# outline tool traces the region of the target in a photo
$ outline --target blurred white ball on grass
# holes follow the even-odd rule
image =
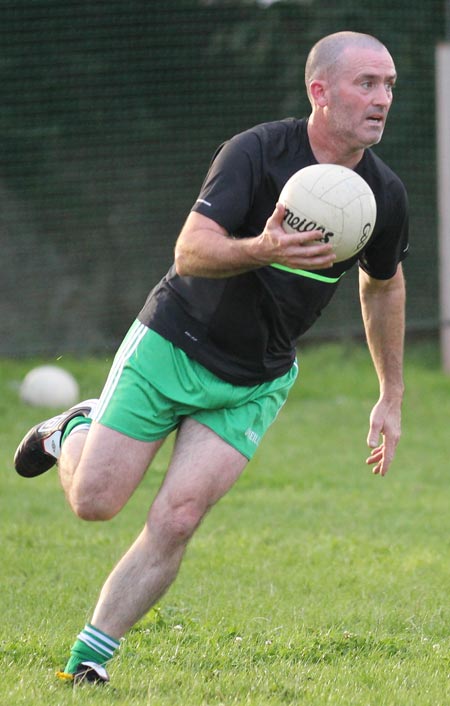
[[[71,406],[75,404],[79,401],[79,387],[76,380],[72,374],[63,368],[55,365],[42,365],[34,368],[29,371],[20,385],[19,390],[19,396],[22,401],[27,404],[34,407],[49,407],[63,409]]]

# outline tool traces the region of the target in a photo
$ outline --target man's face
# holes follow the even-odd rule
[[[365,148],[378,143],[382,136],[388,112],[392,102],[392,92],[396,78],[395,66],[391,57],[386,49],[379,50],[348,48],[343,54],[332,73],[328,82],[328,102],[326,110],[329,128],[338,140],[358,149]]]

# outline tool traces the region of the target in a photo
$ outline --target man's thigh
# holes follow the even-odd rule
[[[247,458],[208,427],[190,418],[186,418],[181,424],[177,434],[169,467],[159,493],[159,500],[166,502],[171,506],[190,502],[196,506],[200,513],[205,512],[225,494],[234,484],[248,463]]]
[[[125,504],[139,484],[164,440],[145,442],[134,439],[94,421],[87,436],[82,455],[75,474],[74,485],[79,493],[85,494],[100,495],[104,501],[109,502],[116,508],[116,512]]]

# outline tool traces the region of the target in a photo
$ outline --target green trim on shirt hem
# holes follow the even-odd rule
[[[271,264],[270,266],[281,270],[289,272],[296,275],[310,278],[315,279],[319,281],[330,283],[335,283],[339,281],[346,273],[344,272],[337,277],[329,277],[322,275],[318,274],[314,272],[297,269],[290,268],[279,264]]]

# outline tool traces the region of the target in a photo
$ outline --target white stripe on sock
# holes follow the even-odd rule
[[[95,650],[100,654],[105,657],[111,658],[114,654],[114,650],[107,647],[103,644],[99,642],[83,632],[78,635],[79,640]]]
[[[90,422],[86,422],[79,424],[72,429],[71,430],[68,435],[69,436],[70,436],[74,433],[81,431],[89,431],[91,424]]]
[[[108,645],[115,649],[119,646],[120,642],[108,636],[94,627],[89,625],[86,625],[83,632],[87,633],[97,639],[104,642]]]

